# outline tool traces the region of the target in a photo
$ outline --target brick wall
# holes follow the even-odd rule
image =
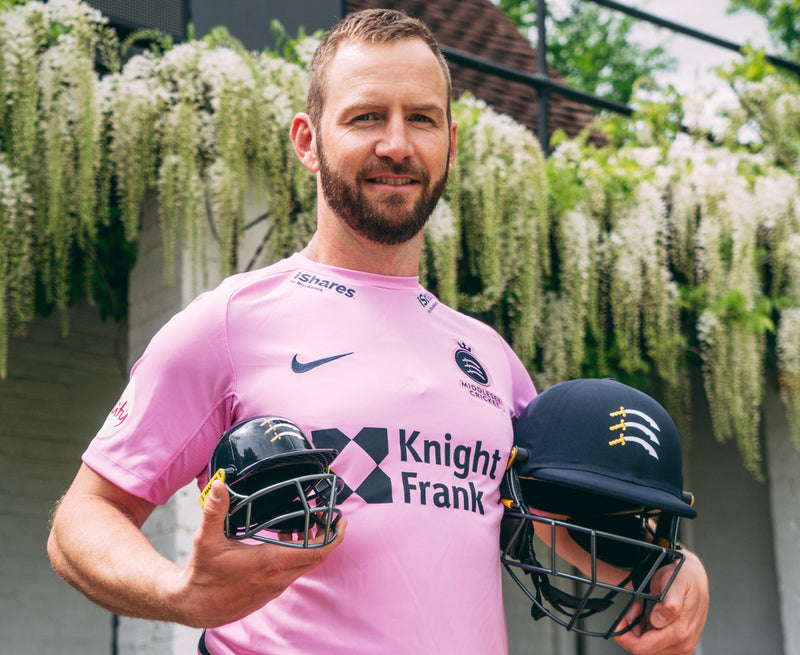
[[[114,403],[125,384],[125,330],[118,324],[100,322],[96,309],[80,305],[71,312],[69,335],[63,336],[58,315],[33,322],[25,338],[11,339],[8,380],[0,381],[0,461],[3,467],[0,480],[0,578],[4,590],[0,596],[0,632],[3,652],[27,655],[61,652],[88,655],[111,653],[112,617],[58,579],[45,555],[50,509],[69,484],[80,463],[80,455]]]

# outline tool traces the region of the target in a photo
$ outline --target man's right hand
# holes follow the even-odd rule
[[[346,524],[344,518],[337,523],[338,537],[325,547],[307,549],[286,547],[270,543],[249,544],[227,538],[224,534],[225,517],[229,507],[229,497],[224,483],[218,480],[213,483],[209,496],[204,505],[201,523],[195,534],[192,553],[178,585],[172,592],[173,601],[185,618],[182,622],[197,627],[214,627],[240,619],[258,609],[281,594],[292,582],[324,561],[343,540]],[[309,539],[309,543],[320,543],[325,535],[318,535]]]
[[[219,626],[246,616],[281,594],[290,583],[322,562],[343,540],[346,522],[342,519],[337,524],[338,536],[330,545],[312,549],[292,548],[266,543],[253,545],[226,538],[223,527],[230,500],[223,482],[215,481],[205,505],[186,569],[159,554],[140,529],[156,506],[125,491],[96,473],[84,464],[54,513],[47,551],[55,570],[66,581],[99,605],[117,614],[152,620],[169,621],[202,628]]]

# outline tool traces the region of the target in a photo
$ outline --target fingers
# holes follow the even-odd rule
[[[688,655],[695,650],[705,624],[708,608],[708,583],[705,571],[698,558],[686,550],[686,558],[663,600],[654,606],[647,623],[641,626],[635,626],[627,633],[616,638],[617,644],[634,655]],[[655,593],[661,593],[672,575],[675,566],[667,566],[657,572],[650,589]],[[628,626],[636,615],[632,608],[620,626]]]
[[[204,507],[202,523],[195,536],[195,543],[186,569],[182,587],[174,594],[181,606],[182,622],[197,627],[213,627],[237,620],[253,612],[283,593],[290,584],[323,562],[343,540],[346,521],[339,521],[337,538],[329,544],[318,548],[290,548],[274,543],[252,544],[226,538],[221,530],[228,502],[223,484],[220,496],[213,487]],[[310,541],[325,539],[323,534],[314,536]]]
[[[278,595],[293,582],[325,561],[332,551],[342,543],[346,525],[346,521],[342,521],[335,540],[329,544],[316,548],[286,548],[276,544],[259,544],[244,547],[251,549],[248,554],[248,565],[251,569],[250,579],[258,584],[263,585],[262,589],[272,589],[272,598]],[[320,543],[324,535],[309,539],[310,544],[316,541]]]
[[[683,583],[686,578],[677,578],[663,600],[656,604],[650,614],[650,623],[654,628],[663,629],[677,619],[683,606],[686,593]],[[674,564],[660,568],[654,575],[651,584],[651,592],[655,595],[661,595],[672,576],[674,572]]]
[[[291,551],[299,551],[299,557],[298,561],[304,562],[309,559],[309,554],[302,554],[306,551],[312,552],[317,551],[322,561],[343,541],[347,523],[346,519],[341,519],[335,527],[335,537],[329,544],[311,549],[305,549],[293,548],[284,550]],[[324,543],[326,539],[326,534],[325,529],[319,526],[314,526],[308,536],[308,543],[310,546]],[[278,534],[278,540],[287,543],[302,543],[305,537],[304,533]],[[287,560],[292,556],[287,552]],[[312,563],[316,558],[310,557]],[[330,532],[327,537],[330,538],[331,534]]]

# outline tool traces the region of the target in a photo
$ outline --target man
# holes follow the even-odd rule
[[[203,295],[163,327],[134,368],[124,396],[130,411],[122,426],[101,429],[84,455],[84,463],[55,513],[48,551],[58,573],[97,603],[120,614],[206,627],[200,652],[221,654],[301,652],[490,654],[506,652],[498,544],[501,513],[499,486],[512,444],[512,421],[536,393],[523,365],[495,331],[444,306],[419,286],[417,276],[424,223],[441,195],[456,153],[456,126],[449,115],[450,73],[427,28],[397,12],[377,10],[351,15],[329,33],[314,57],[307,110],[294,118],[290,136],[299,159],[318,179],[318,226],[305,250],[266,269],[228,278],[218,289]],[[341,452],[331,467],[345,482],[339,536],[330,546],[306,550],[228,540],[222,532],[228,499],[223,483],[213,483],[185,570],[157,554],[139,529],[154,508],[193,478],[205,485],[208,460],[220,433],[239,420],[272,412],[296,421],[317,448],[335,447]],[[707,606],[707,584],[702,566],[692,555],[645,632],[636,629],[619,640],[633,653],[690,653],[700,636]]]

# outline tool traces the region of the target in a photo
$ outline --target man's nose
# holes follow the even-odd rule
[[[409,128],[408,123],[400,117],[390,119],[386,122],[375,150],[377,157],[386,158],[396,161],[401,161],[411,157],[414,151],[408,130]]]

